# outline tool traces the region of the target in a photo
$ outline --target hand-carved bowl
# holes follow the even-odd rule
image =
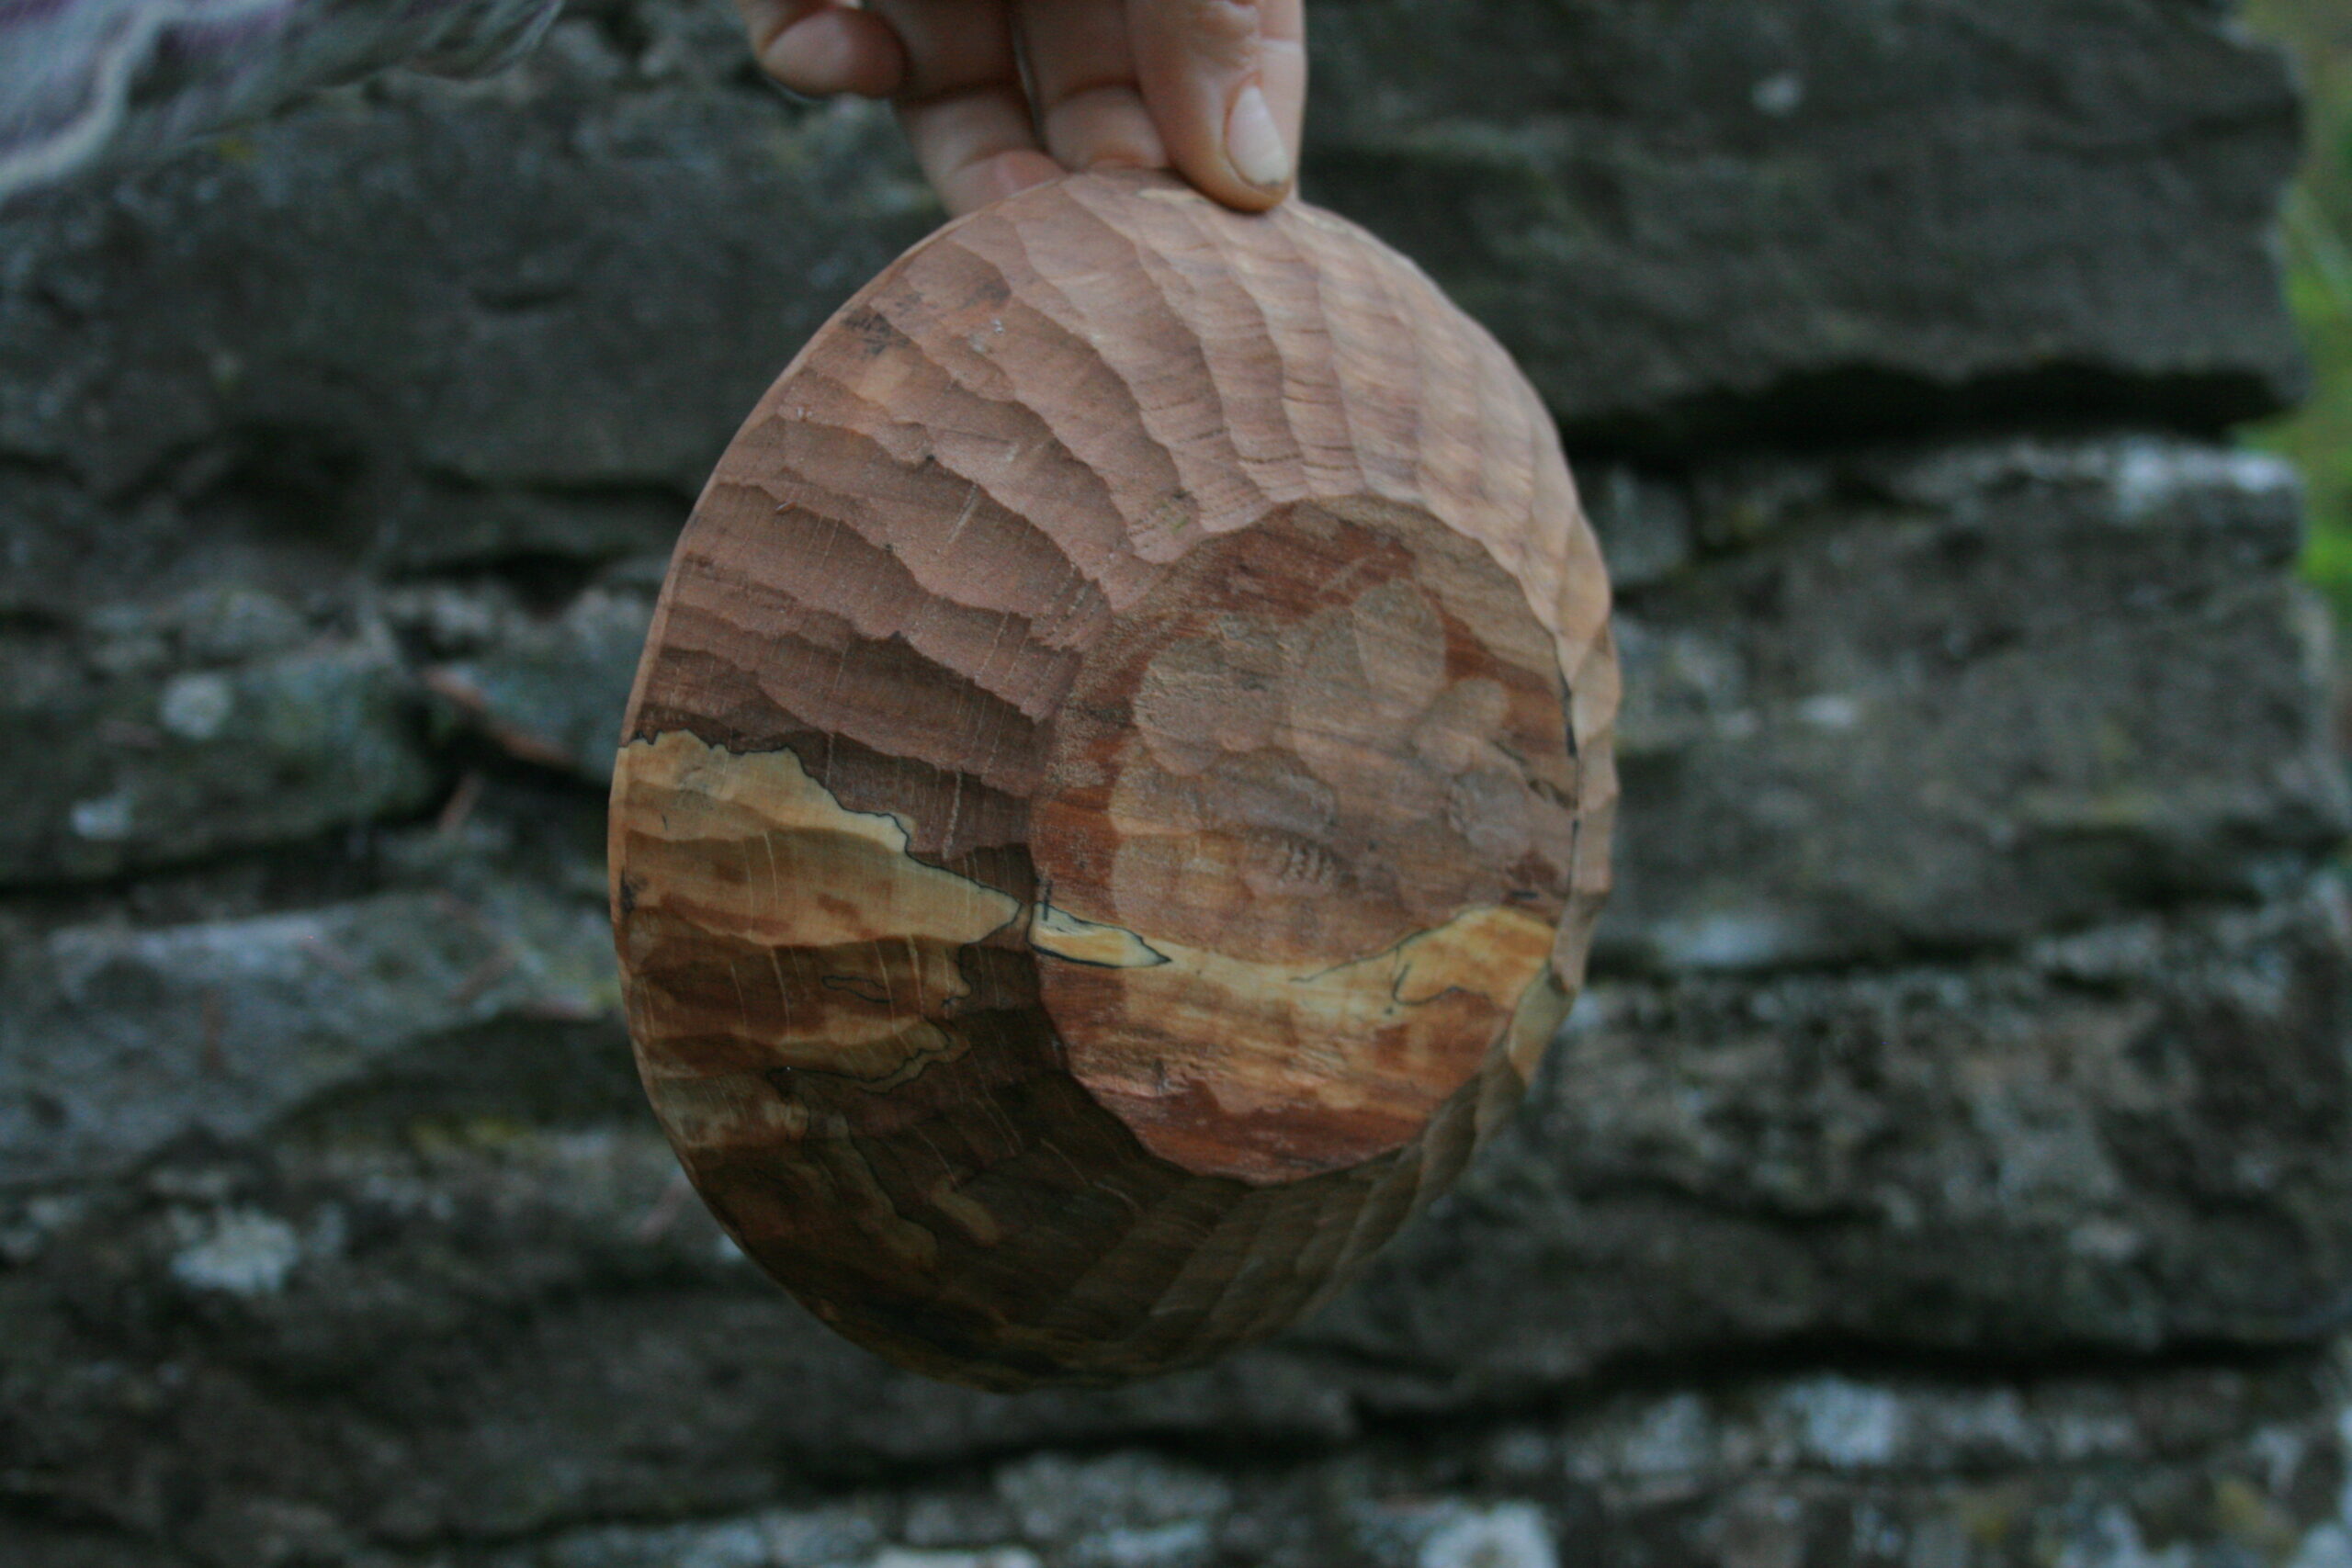
[[[650,1100],[696,1187],[741,1247],[842,1334],[910,1368],[989,1388],[1115,1381],[1195,1362],[1282,1327],[1340,1289],[1510,1111],[1573,994],[1607,876],[1615,677],[1604,572],[1543,405],[1498,346],[1411,265],[1353,226],[1295,202],[1257,218],[1226,211],[1160,176],[1076,176],[965,218],[916,246],[847,305],[782,375],[722,459],[679,545],[630,705],[613,796],[610,867],[629,1021]]]

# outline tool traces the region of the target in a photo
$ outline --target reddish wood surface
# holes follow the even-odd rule
[[[1079,176],[974,214],[921,243],[854,299],[784,373],[721,461],[678,547],[629,713],[611,813],[615,913],[632,1030],[650,1099],[698,1190],[745,1250],[842,1334],[910,1367],[991,1388],[1116,1381],[1195,1362],[1283,1326],[1339,1289],[1510,1110],[1573,993],[1607,878],[1615,679],[1605,577],[1544,410],[1501,350],[1408,264],[1344,221],[1297,204],[1243,218],[1153,175]]]

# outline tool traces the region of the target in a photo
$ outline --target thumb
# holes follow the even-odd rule
[[[1126,0],[1139,89],[1176,169],[1203,192],[1227,205],[1247,210],[1263,209],[1282,200],[1295,181],[1306,87],[1303,0]]]

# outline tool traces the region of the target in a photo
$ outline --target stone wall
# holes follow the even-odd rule
[[[512,75],[468,86],[387,77],[158,165],[22,204],[0,220],[0,1562],[66,1568],[350,1564],[357,1568],[1134,1568],[1855,1562],[2352,1566],[2352,1420],[2332,1341],[2352,1317],[2352,918],[2332,864],[2347,807],[2324,722],[2322,633],[2291,587],[2296,486],[2225,434],[2297,390],[2267,227],[2296,141],[2287,73],[2204,0],[1331,0],[1317,6],[1312,193],[1403,243],[1515,347],[1561,415],[1618,574],[1629,679],[1622,877],[1594,987],[1516,1128],[1363,1286],[1287,1338],[1214,1370],[1111,1394],[992,1398],[899,1376],[833,1340],[732,1254],[684,1188],[640,1102],[619,1026],[603,908],[600,783],[663,556],[705,468],[767,379],[831,307],[935,219],[883,113],[793,105],[757,85],[717,0],[597,0]]]

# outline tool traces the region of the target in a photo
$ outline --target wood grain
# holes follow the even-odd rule
[[[1500,349],[1405,261],[1345,222],[1295,203],[1260,218],[1232,214],[1156,175],[1087,176],[1025,193],[933,235],[858,295],[782,375],[720,462],[677,549],[628,716],[611,813],[615,915],[632,1031],[651,1101],[697,1188],[742,1247],[840,1332],[910,1367],[990,1388],[1119,1381],[1198,1361],[1283,1326],[1338,1290],[1508,1112],[1571,998],[1606,882],[1616,682],[1604,574],[1544,408]]]

